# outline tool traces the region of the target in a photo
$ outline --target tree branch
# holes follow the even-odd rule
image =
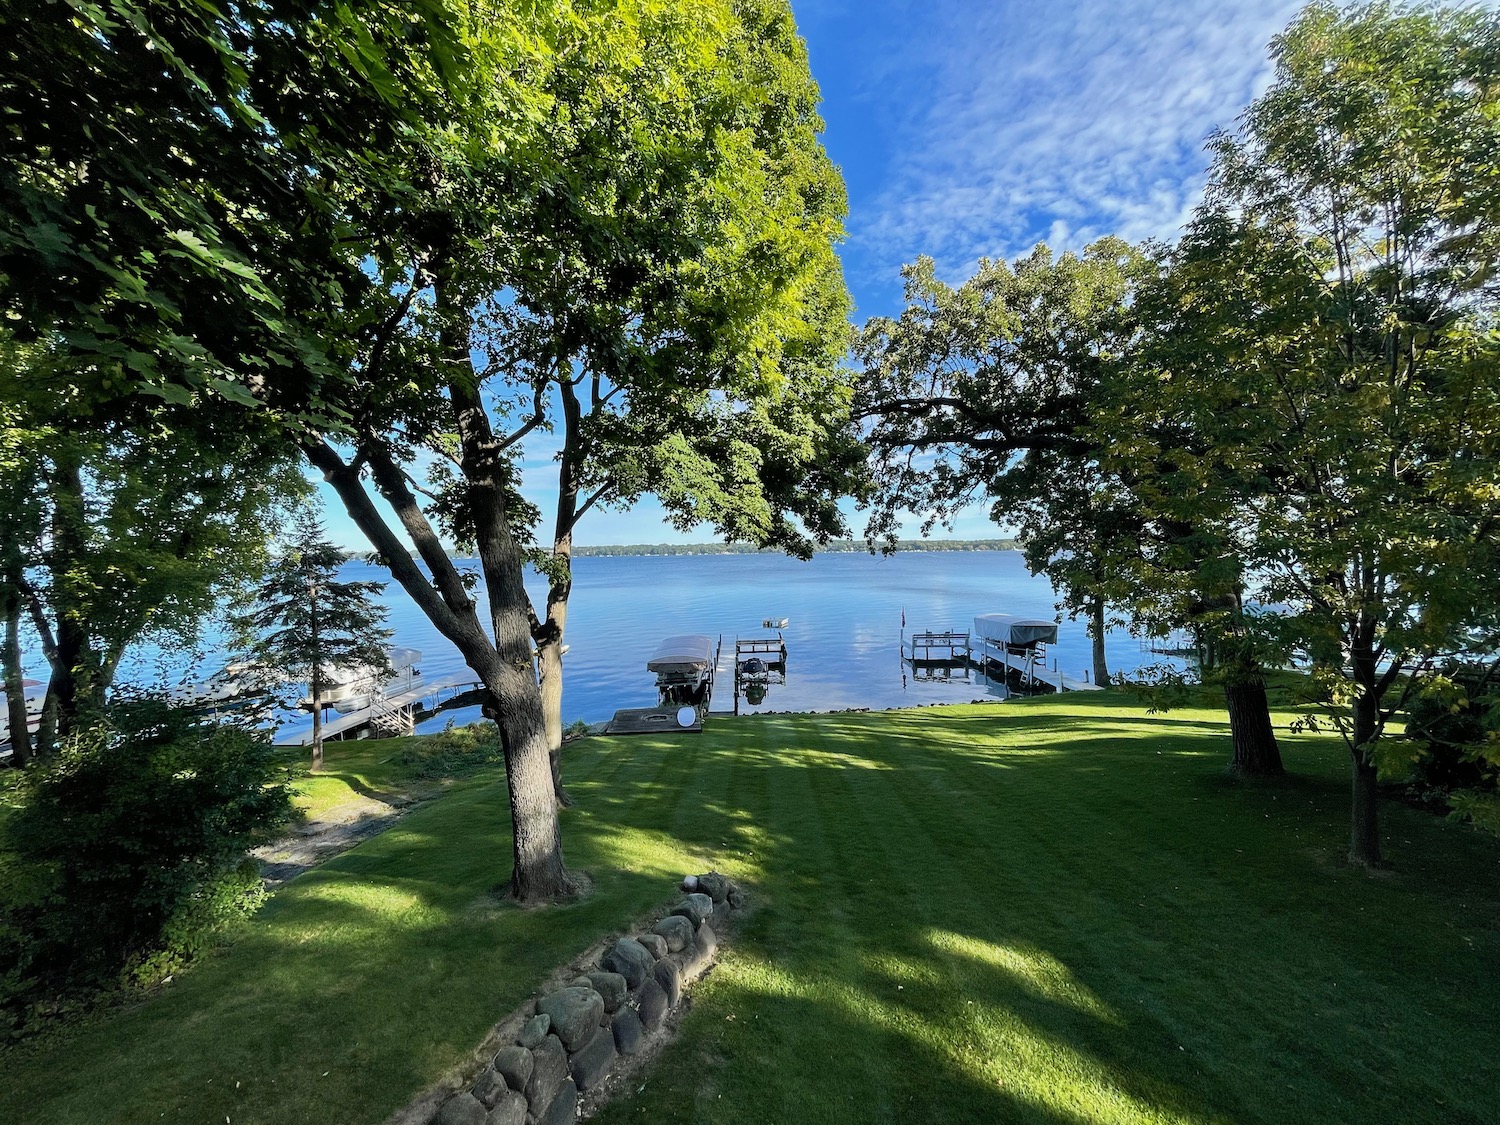
[[[498,449],[502,451],[511,447],[542,424],[545,419],[545,392],[548,380],[543,379],[533,384],[533,410],[531,418],[519,428],[513,431],[498,442]]]
[[[458,597],[441,596],[413,560],[408,550],[388,525],[372,501],[353,466],[346,463],[325,439],[307,439],[302,444],[302,450],[311,465],[320,471],[339,496],[351,518],[369,540],[395,580],[402,586],[443,635],[454,642],[467,659],[485,645],[485,637],[455,570],[438,543],[441,567],[434,569],[434,574],[449,572],[451,584],[457,587]],[[425,538],[429,548],[436,543],[436,536],[427,524]]]
[[[367,376],[373,380],[378,377],[387,350],[396,330],[405,319],[419,291],[414,281],[400,301],[395,311],[381,325],[375,334],[375,342],[366,370]]]
[[[55,664],[58,655],[56,639],[45,613],[45,609],[39,592],[23,575],[15,575],[15,584],[25,597],[29,616],[40,637],[44,657],[50,665]]]

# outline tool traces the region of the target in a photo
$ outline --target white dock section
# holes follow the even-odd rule
[[[435,705],[443,692],[452,691],[456,696],[460,691],[482,687],[470,672],[434,681],[425,681],[401,692],[386,695],[372,701],[371,706],[338,717],[323,724],[321,731],[324,741],[371,724],[376,719],[410,707],[419,702],[431,700]],[[299,736],[277,741],[275,745],[287,747],[309,746],[313,740],[311,730]]]
[[[1080,680],[1064,673],[1056,673],[1060,689],[1064,691],[1093,691],[1102,690],[1098,684],[1085,680]],[[1043,673],[1042,678],[1047,678],[1049,674]]]

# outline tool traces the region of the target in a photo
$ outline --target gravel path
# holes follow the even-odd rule
[[[262,865],[262,876],[268,888],[274,888],[392,826],[414,803],[400,796],[388,802],[361,796],[331,809],[317,819],[309,821],[288,836],[250,852]]]

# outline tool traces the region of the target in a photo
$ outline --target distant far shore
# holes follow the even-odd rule
[[[717,555],[780,553],[774,549],[760,549],[749,543],[704,543],[603,545],[573,547],[574,557]],[[1003,551],[1020,549],[1014,538],[995,539],[928,539],[900,540],[897,544],[897,551]],[[834,541],[818,549],[818,553],[866,553],[871,549],[865,539],[846,539]]]

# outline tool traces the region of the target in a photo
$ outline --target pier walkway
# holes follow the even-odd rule
[[[433,681],[425,681],[401,692],[385,695],[373,700],[370,706],[342,715],[322,725],[322,736],[324,740],[340,738],[358,729],[378,723],[401,712],[414,709],[419,702],[431,702],[434,706],[422,709],[433,710],[440,701],[443,693],[450,692],[455,696],[464,691],[483,687],[470,671]],[[274,745],[286,747],[310,746],[312,742],[312,734],[310,730],[300,735],[277,741]]]

